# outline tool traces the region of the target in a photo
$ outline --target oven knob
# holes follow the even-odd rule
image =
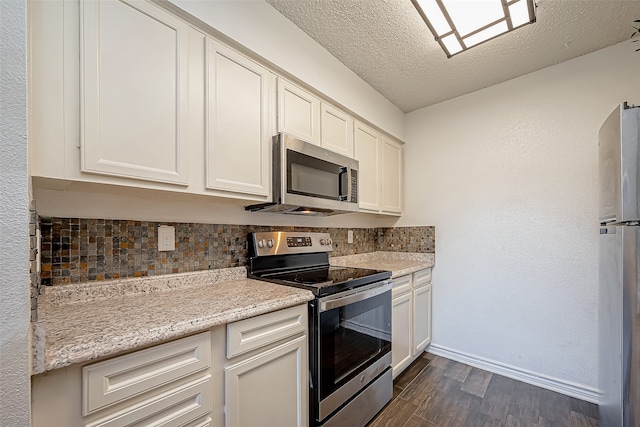
[[[264,239],[261,239],[257,241],[259,249],[260,248],[263,248],[265,244],[265,243]]]
[[[326,240],[322,238],[321,240],[320,238],[320,245],[324,245],[328,244],[325,242],[327,242]]]
[[[271,239],[270,238],[267,242],[267,246],[270,248],[272,248],[274,245],[274,241]]]
[[[327,239],[327,243],[325,244],[329,245],[332,245],[332,239],[328,238],[330,239]]]

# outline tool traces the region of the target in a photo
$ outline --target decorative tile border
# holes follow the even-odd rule
[[[354,244],[347,244],[347,228],[296,227],[183,223],[162,223],[142,221],[67,218],[39,218],[42,235],[42,264],[41,279],[43,285],[94,282],[131,277],[141,277],[243,266],[247,264],[247,234],[252,231],[306,231],[329,232],[334,242],[334,250],[330,256],[341,256],[378,251],[434,253],[434,227],[372,228],[353,228]],[[158,252],[157,247],[157,228],[161,225],[175,226],[176,236],[176,250],[168,252]]]

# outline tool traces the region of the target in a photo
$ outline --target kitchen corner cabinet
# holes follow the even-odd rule
[[[229,191],[258,195],[269,196],[271,186],[270,161],[272,132],[271,113],[274,102],[274,90],[275,76],[263,67],[207,36],[206,41],[206,173],[207,189]]]
[[[394,278],[394,287],[392,291],[392,366],[394,379],[398,375],[418,357],[419,357],[431,341],[432,301],[431,269],[425,269],[409,275]]]
[[[225,325],[221,325],[202,333],[94,363],[66,367],[32,377],[32,427],[65,426],[105,427],[137,425],[238,427],[264,425],[291,427],[307,427],[308,418],[307,305],[303,304]]]
[[[320,100],[316,97],[303,89],[281,78],[278,78],[277,87],[278,121],[278,132],[285,132],[312,144],[321,145],[320,112]]]
[[[188,84],[189,60],[189,26],[160,8],[143,1],[118,0],[105,2],[91,1],[80,1],[80,147],[82,172],[109,175],[182,185],[188,185],[188,151],[189,147],[188,118],[189,101]]]

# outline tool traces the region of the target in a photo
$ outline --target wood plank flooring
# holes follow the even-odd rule
[[[367,427],[540,427],[595,427],[599,426],[597,405],[514,380],[441,357],[426,353],[394,380],[394,392],[392,400]]]

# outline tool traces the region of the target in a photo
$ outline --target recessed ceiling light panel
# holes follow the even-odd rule
[[[412,0],[414,5],[446,54],[449,57],[524,25],[536,22],[534,0]]]

